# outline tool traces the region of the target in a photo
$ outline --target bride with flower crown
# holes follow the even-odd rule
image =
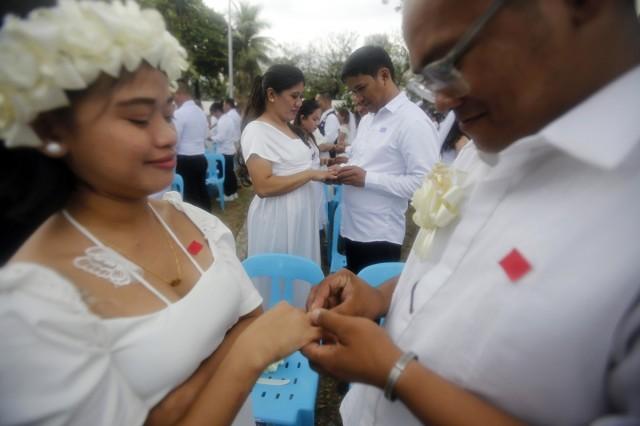
[[[261,299],[236,257],[233,236],[223,223],[208,213],[181,201],[177,193],[168,193],[163,201],[149,200],[148,196],[171,184],[176,160],[176,133],[171,123],[171,85],[186,67],[186,52],[166,30],[159,12],[140,9],[136,3],[60,0],[57,6],[33,10],[26,18],[6,16],[0,34],[0,135],[10,162],[4,175],[21,176],[11,188],[18,193],[13,204],[2,207],[7,211],[41,215],[44,220],[0,271],[0,424],[231,424],[254,424],[247,396],[264,367],[320,337],[304,312],[282,304],[261,316]],[[53,190],[44,199],[41,189],[45,185]]]

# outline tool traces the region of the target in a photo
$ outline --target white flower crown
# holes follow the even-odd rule
[[[41,8],[32,11],[25,20],[8,14],[0,31],[0,136],[7,147],[30,146],[42,146],[42,142],[30,125],[40,113],[69,105],[65,90],[86,90],[103,72],[117,79],[123,67],[130,72],[136,71],[143,61],[164,72],[173,83],[188,66],[186,52],[175,38],[167,31],[162,16],[153,9],[141,10],[137,3],[127,0],[123,3],[117,0],[110,3],[93,1],[59,0],[57,7]]]

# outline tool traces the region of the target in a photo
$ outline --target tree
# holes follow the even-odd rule
[[[196,96],[219,97],[224,96],[224,88],[220,83],[220,78],[227,70],[226,22],[222,16],[206,6],[201,0],[139,0],[140,6],[156,8],[164,17],[169,31],[177,38],[188,53],[191,66],[186,76],[196,88]]]
[[[305,48],[294,46],[280,46],[281,56],[274,58],[270,63],[285,63],[297,66],[302,70],[305,76],[305,97],[312,98],[318,93],[325,92],[330,93],[335,99],[347,90],[341,80],[341,71],[344,63],[355,47],[358,37],[356,33],[348,32],[347,33],[331,34],[320,44],[310,44]]]
[[[235,81],[240,97],[248,96],[255,77],[261,74],[261,65],[269,62],[269,52],[272,47],[272,42],[270,38],[259,35],[261,31],[269,27],[268,23],[259,17],[262,7],[261,5],[251,5],[247,3],[241,2],[235,14],[235,27],[233,44],[234,54]]]

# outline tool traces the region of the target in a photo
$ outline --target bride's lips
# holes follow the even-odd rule
[[[174,154],[167,156],[154,160],[149,161],[148,164],[149,164],[156,167],[164,169],[173,169],[176,165],[176,156],[177,155]]]

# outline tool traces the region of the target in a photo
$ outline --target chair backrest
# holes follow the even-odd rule
[[[338,251],[338,245],[340,237],[341,211],[341,204],[337,204],[333,217],[332,230],[330,249],[330,257],[329,255],[330,263],[330,272],[333,273],[347,266],[346,256],[342,254]]]
[[[344,185],[335,185],[334,188],[334,192],[333,201],[337,203],[340,203],[341,201],[343,190]]]
[[[400,275],[405,264],[404,262],[385,262],[381,263],[370,265],[362,269],[357,275],[373,287],[376,287],[393,277]]]
[[[269,300],[268,309],[283,299],[293,305],[293,280],[299,280],[307,282],[313,286],[317,284],[324,279],[323,273],[319,266],[309,259],[303,257],[280,253],[257,254],[249,257],[242,262],[243,266],[250,277],[269,277],[272,281],[270,302]],[[284,280],[284,292],[282,292],[279,284]]]
[[[184,184],[182,176],[179,174],[174,172],[174,175],[173,180],[171,185],[171,189],[176,191],[180,193],[183,197],[184,193]]]
[[[225,173],[225,160],[223,155],[219,153],[207,152],[206,151],[205,156],[207,160],[207,180],[212,180],[210,179],[219,180],[224,179]]]
[[[333,213],[333,218],[331,238],[331,256],[338,252],[338,242],[340,234],[341,218],[341,206],[342,205],[338,204],[335,209]]]

